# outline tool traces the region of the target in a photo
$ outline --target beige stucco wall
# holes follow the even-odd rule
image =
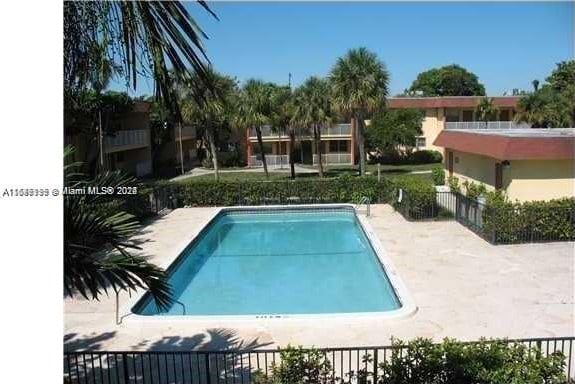
[[[503,167],[503,187],[511,200],[527,201],[540,200],[547,200],[565,197],[575,197],[575,162],[571,160],[513,160],[508,167]],[[465,181],[483,183],[489,190],[493,190],[495,185],[495,165],[499,160],[484,156],[461,152],[453,151],[454,160],[453,169],[453,175],[459,179],[460,185]],[[448,176],[447,153],[446,155],[445,168]]]
[[[419,147],[418,149],[436,150],[442,152],[443,148],[433,145],[433,143],[444,126],[444,115],[443,108],[434,108],[425,110],[425,116],[422,123],[422,129],[423,135],[426,139],[426,147]]]
[[[503,181],[507,191],[508,196],[512,199],[517,199],[521,201],[530,200],[547,200],[564,197],[575,197],[575,168],[573,160],[523,160],[519,161],[511,161],[510,166],[503,169]]]
[[[465,181],[484,184],[489,190],[493,190],[495,186],[495,165],[497,160],[489,157],[473,154],[463,152],[453,151],[453,155],[454,159],[453,164],[453,176],[459,178],[460,185]],[[447,161],[447,156],[446,154],[444,163],[446,164],[446,173],[448,176]]]

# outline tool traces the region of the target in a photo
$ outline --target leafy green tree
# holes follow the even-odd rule
[[[330,103],[330,85],[327,80],[312,76],[305,81],[300,87],[296,89],[294,99],[295,105],[293,119],[294,124],[299,125],[307,130],[311,130],[313,135],[315,151],[318,159],[318,172],[320,177],[323,177],[323,170],[321,136],[321,128],[330,125],[333,119]]]
[[[350,116],[356,121],[358,143],[360,158],[360,175],[365,175],[365,164],[366,160],[364,139],[365,135],[365,119],[369,118],[375,113],[381,111],[384,107],[388,92],[389,74],[383,62],[379,60],[376,54],[362,47],[350,50],[345,56],[338,59],[330,74],[329,79],[331,87],[331,102],[336,111]]]
[[[239,126],[247,129],[251,128],[255,129],[265,174],[267,179],[269,177],[268,170],[261,130],[264,125],[271,125],[276,112],[277,105],[274,101],[276,86],[272,83],[264,82],[260,80],[251,79],[246,82],[241,91],[238,112],[236,116],[236,122]]]
[[[555,69],[550,76],[546,78],[547,83],[557,90],[562,91],[575,87],[575,60],[571,60],[569,61],[564,61],[557,64]]]
[[[523,96],[518,103],[518,110],[514,120],[520,122],[525,122],[530,124],[534,127],[548,128],[571,127],[575,126],[575,60],[558,63],[556,68],[546,79],[546,83],[530,94]]]
[[[404,149],[416,146],[416,137],[422,134],[422,126],[423,116],[420,111],[413,109],[394,109],[392,110],[386,110],[375,115],[366,131],[366,148],[376,156],[380,157],[385,154],[391,154],[398,157]]]
[[[187,79],[191,68],[202,77],[206,71],[206,58],[201,41],[206,36],[180,1],[139,1],[133,2],[121,1],[65,1],[64,6],[64,89],[71,94],[77,94],[89,86],[94,73],[104,73],[109,69],[119,69],[118,73],[123,75],[126,84],[136,88],[138,75],[150,75],[156,81],[156,96],[163,100],[167,108],[173,108],[179,113],[176,90],[172,86],[172,80],[168,70],[172,70],[178,79]],[[197,1],[207,12],[216,17],[204,1]],[[104,65],[107,70],[99,70]]]
[[[122,209],[123,200],[116,195],[100,194],[64,194],[64,289],[67,296],[73,297],[79,294],[87,299],[98,299],[110,289],[117,293],[121,291],[132,291],[138,288],[148,288],[158,308],[168,308],[172,301],[170,288],[163,270],[147,261],[146,257],[139,255],[133,255],[131,251],[140,248],[130,238],[139,227],[137,220]],[[64,169],[65,186],[72,190],[90,187],[115,187],[134,186],[135,180],[117,171],[100,173],[92,179],[87,178],[76,170],[80,164],[69,161],[74,150],[70,147],[66,147],[64,156],[66,165]]]
[[[479,81],[477,76],[459,65],[453,64],[428,70],[419,74],[408,90],[405,90],[407,94],[415,94],[423,96],[485,96],[485,88]]]
[[[483,97],[480,101],[478,105],[476,106],[475,111],[476,119],[479,121],[483,121],[487,125],[487,121],[493,121],[497,114],[498,109],[493,103],[492,99],[487,97]]]
[[[197,74],[190,79],[181,89],[182,105],[182,116],[185,121],[202,129],[205,134],[214,169],[215,180],[219,181],[219,172],[218,153],[216,141],[217,133],[233,121],[237,105],[238,91],[236,80],[229,77],[218,73],[209,67],[203,79]]]

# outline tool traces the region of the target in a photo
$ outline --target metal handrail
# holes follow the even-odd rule
[[[355,209],[357,209],[363,204],[367,205],[366,206],[366,216],[369,217],[370,215],[370,198],[367,196],[363,196],[357,204],[356,203]]]
[[[186,315],[186,308],[185,304],[180,301],[176,300],[174,300],[174,302],[181,305],[183,310],[183,311],[182,315]]]

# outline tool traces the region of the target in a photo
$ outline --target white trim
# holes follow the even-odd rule
[[[320,208],[352,208],[381,265],[400,304],[400,308],[388,311],[376,312],[331,313],[311,314],[278,314],[256,315],[201,315],[197,316],[189,315],[184,316],[178,315],[155,316],[141,315],[132,312],[133,307],[142,299],[146,292],[141,289],[121,307],[123,322],[127,323],[150,324],[167,324],[171,322],[202,323],[212,326],[222,326],[222,322],[230,321],[236,325],[240,322],[250,326],[262,326],[270,319],[283,321],[290,320],[314,320],[330,318],[336,320],[366,319],[381,320],[401,319],[409,317],[416,313],[418,309],[413,300],[407,288],[380,241],[366,217],[362,217],[353,204],[311,204],[307,205],[285,205],[251,206],[221,207],[215,209],[213,214],[204,222],[201,230],[179,243],[172,258],[163,262],[160,266],[167,269],[211,222],[222,212],[230,211],[249,210]]]

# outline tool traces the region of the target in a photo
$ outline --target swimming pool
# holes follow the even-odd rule
[[[325,207],[289,207],[235,208],[221,209],[168,268],[169,278],[175,300],[174,304],[165,312],[159,311],[147,293],[132,308],[133,313],[148,317],[210,317],[214,316],[285,317],[305,315],[392,313],[405,311],[406,292],[394,271],[391,280],[380,244],[374,247],[372,234],[365,230],[365,225],[350,205]]]

